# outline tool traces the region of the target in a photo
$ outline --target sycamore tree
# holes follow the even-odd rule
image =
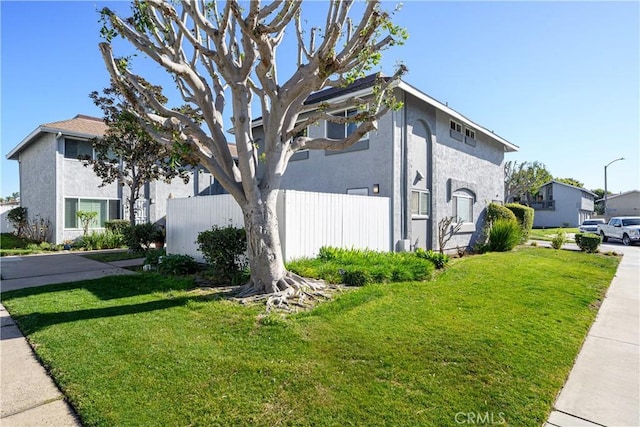
[[[545,165],[537,161],[519,163],[515,161],[509,161],[505,163],[505,193],[504,197],[505,203],[518,198],[528,200],[537,194],[542,186],[553,179],[551,173],[547,170]]]
[[[380,62],[382,51],[406,40],[406,31],[391,22],[392,12],[384,11],[379,1],[360,3],[339,0],[305,5],[324,9],[321,27],[307,28],[302,1],[289,0],[238,2],[195,1],[173,2],[148,0],[133,2],[131,17],[123,18],[107,8],[101,11],[103,42],[100,47],[108,71],[143,123],[150,123],[146,130],[160,143],[182,143],[192,148],[194,154],[239,204],[244,216],[251,278],[239,295],[271,294],[278,303],[299,291],[307,291],[311,284],[285,270],[279,238],[276,211],[276,199],[282,176],[293,153],[307,149],[345,149],[377,127],[377,120],[391,109],[401,107],[391,95],[391,85],[406,69],[401,65],[391,78],[379,78],[370,99],[350,98],[309,112],[304,102],[311,93],[330,87],[342,87],[369,71]],[[124,55],[114,56],[111,42],[118,36],[163,68],[173,79],[182,98],[198,116],[201,123],[162,102],[139,75],[135,73],[130,60]],[[322,120],[345,124],[358,123],[356,130],[343,139],[313,138],[301,135],[306,127]],[[286,77],[278,72],[277,50],[285,39],[298,50],[286,52],[288,62],[297,62],[297,67]],[[252,110],[255,106],[261,113],[263,137],[262,145],[257,147],[252,128]],[[328,111],[357,107],[360,113],[349,117],[335,117]],[[232,157],[225,130],[231,128],[237,149],[237,161]],[[231,107],[230,122],[224,120],[225,107]]]
[[[180,177],[186,184],[189,180],[188,170],[185,166],[188,162],[180,156],[176,147],[160,143],[151,137],[140,122],[125,98],[114,84],[103,90],[101,95],[97,90],[89,95],[95,105],[103,110],[104,120],[108,127],[103,137],[94,139],[95,157],[87,156],[83,158],[85,167],[91,165],[95,173],[102,181],[102,186],[116,182],[128,188],[127,202],[130,224],[135,225],[135,204],[142,196],[141,192],[145,183],[161,180],[168,182],[175,177]],[[159,87],[147,85],[159,100],[165,100]]]

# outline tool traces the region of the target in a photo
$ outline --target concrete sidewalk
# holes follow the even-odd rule
[[[35,355],[24,337],[4,307],[0,303],[0,374],[1,382],[0,405],[0,426],[80,426],[81,424],[61,393]],[[72,253],[18,257],[4,257],[0,259],[2,279],[0,285],[2,292],[29,287],[94,279],[112,275],[135,274],[121,267],[141,265],[143,260],[139,259],[113,262],[108,264],[94,261]]]
[[[554,408],[545,426],[550,427],[590,426],[625,427],[640,427],[640,248],[606,244],[601,246],[601,252],[610,251],[623,252],[624,256],[580,352],[569,376],[555,403]]]

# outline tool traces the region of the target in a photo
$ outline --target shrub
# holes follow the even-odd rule
[[[120,234],[107,230],[103,232],[99,232],[93,231],[81,237],[78,242],[79,247],[89,250],[118,248],[124,246],[125,242],[124,237]]]
[[[286,264],[289,270],[301,276],[322,279],[330,283],[343,283],[353,286],[360,286],[370,283],[380,283],[404,281],[420,281],[430,279],[435,268],[433,262],[417,256],[412,252],[397,253],[355,249],[350,250],[331,247],[324,247],[320,249],[318,257],[313,259],[299,259]]]
[[[24,231],[27,226],[28,222],[27,212],[27,208],[23,207],[17,207],[10,210],[7,214],[7,219],[10,223],[16,230],[16,235],[20,237],[24,237]]]
[[[554,249],[559,249],[566,243],[567,239],[566,233],[561,229],[559,229],[555,237],[552,239],[551,244]]]
[[[124,235],[126,233],[126,229],[129,228],[130,224],[128,220],[116,219],[118,220],[109,220],[105,221],[105,229],[114,233]]]
[[[513,212],[513,211],[502,205],[492,202],[487,206],[486,213],[486,222],[491,224],[495,223],[498,219],[513,220],[518,220]]]
[[[364,269],[356,267],[350,266],[340,271],[342,277],[342,281],[345,285],[352,286],[363,286],[372,283],[372,277],[370,273]]]
[[[152,249],[148,251],[147,251],[144,263],[144,265],[158,265],[159,261],[159,258],[162,257],[166,256],[166,252],[164,248],[162,249]]]
[[[127,227],[124,234],[125,242],[129,249],[135,252],[140,252],[149,249],[152,243],[156,241],[158,234],[162,232],[156,225],[149,223],[142,224],[138,224]]]
[[[512,250],[516,245],[520,243],[522,232],[517,220],[499,218],[494,222],[489,233],[489,240],[488,245],[490,251],[503,252]]]
[[[421,258],[426,259],[434,263],[434,264],[437,269],[441,269],[445,267],[448,263],[450,258],[447,254],[431,251],[433,250],[425,250],[421,248],[417,248],[415,252],[417,257]]]
[[[596,234],[590,233],[575,233],[575,241],[578,247],[583,251],[590,253],[594,253],[598,251],[598,248],[602,240],[600,236]]]
[[[196,272],[198,267],[196,261],[189,255],[171,254],[161,258],[157,265],[157,271],[162,274],[169,275],[184,275]]]
[[[82,225],[83,235],[87,235],[90,224],[95,220],[98,215],[98,212],[92,211],[77,211],[76,214],[77,217],[80,221]]]
[[[225,227],[213,226],[212,229],[199,233],[196,242],[205,259],[215,273],[223,278],[233,282],[236,278],[246,267],[246,259],[245,255],[247,247],[246,238],[246,234],[244,228],[237,228],[230,225]]]
[[[533,226],[534,218],[534,212],[535,212],[533,208],[516,203],[511,203],[504,206],[513,212],[521,227],[522,231],[522,243],[529,239],[528,238],[531,230]]]

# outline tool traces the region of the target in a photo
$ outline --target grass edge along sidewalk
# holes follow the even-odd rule
[[[349,292],[309,312],[285,317],[278,315],[262,316],[262,306],[243,306],[202,290],[190,290],[190,279],[169,279],[154,275],[112,277],[94,281],[21,290],[2,295],[5,304],[86,425],[165,424],[254,424],[339,425],[357,422],[363,425],[430,425],[455,424],[458,414],[490,414],[497,420],[503,418],[508,425],[543,425],[574,361],[619,262],[617,257],[535,248],[521,248],[513,252],[487,254],[458,260],[432,282],[366,286]]]

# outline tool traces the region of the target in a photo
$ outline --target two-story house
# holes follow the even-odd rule
[[[472,246],[481,233],[487,204],[493,201],[502,202],[504,191],[504,154],[518,150],[515,145],[403,81],[393,83],[396,99],[403,101],[403,109],[391,111],[378,120],[378,129],[347,149],[340,151],[311,150],[298,152],[292,157],[282,181],[282,188],[306,191],[355,194],[390,197],[392,246],[397,250],[407,250],[417,247],[438,249],[438,224],[444,217],[453,217],[463,225],[447,245],[447,249]],[[368,76],[345,88],[332,88],[311,95],[305,103],[309,111],[356,97],[366,100],[372,93],[375,76]],[[343,138],[355,128],[355,124],[337,124],[325,121],[320,121],[306,129],[309,137]],[[261,136],[261,120],[255,120],[254,137],[259,145]],[[353,110],[332,110],[327,110],[335,115],[351,115]]]
[[[82,235],[81,225],[76,216],[77,211],[93,211],[99,214],[92,228],[101,229],[106,220],[128,218],[127,205],[128,189],[116,182],[103,186],[100,178],[77,157],[84,155],[94,155],[91,139],[105,135],[106,126],[102,119],[80,114],[71,119],[40,125],[7,154],[7,158],[19,161],[19,171],[21,206],[26,207],[30,220],[38,216],[50,222],[52,241],[56,243],[74,239]],[[214,182],[207,172],[197,169],[187,185],[177,178],[171,182],[157,181],[145,184],[143,197],[136,206],[136,222],[159,222],[165,217],[167,197],[187,197],[208,192]]]
[[[536,200],[526,203],[535,210],[534,217],[534,228],[567,227],[577,227],[586,219],[590,219],[594,212],[594,205],[597,195],[583,188],[552,180],[542,186],[536,196]]]

